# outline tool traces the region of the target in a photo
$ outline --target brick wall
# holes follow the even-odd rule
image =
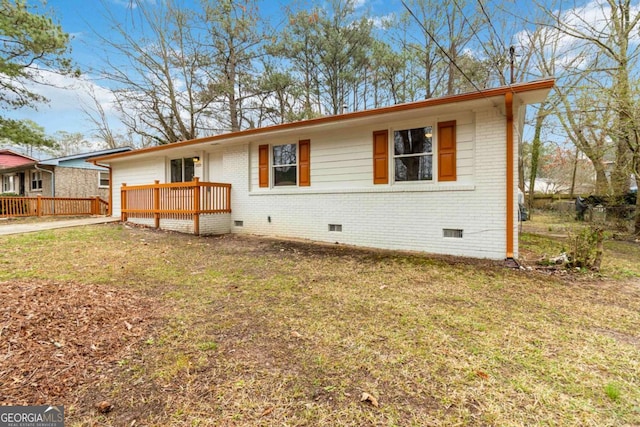
[[[56,197],[77,197],[82,198],[99,196],[104,199],[108,199],[108,188],[99,188],[99,171],[90,169],[68,168],[57,167],[55,170],[55,193]],[[48,177],[46,173],[43,173],[43,184]]]

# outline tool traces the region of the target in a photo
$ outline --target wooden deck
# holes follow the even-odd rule
[[[231,213],[231,184],[223,183],[201,182],[196,178],[191,182],[169,183],[160,184],[157,180],[153,184],[130,186],[123,184],[121,188],[121,221],[126,221],[130,218],[153,218],[155,228],[160,228],[160,219],[180,219],[187,220],[192,219],[194,223],[194,234],[199,235],[199,220],[201,215]]]

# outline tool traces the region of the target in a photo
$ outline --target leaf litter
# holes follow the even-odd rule
[[[131,347],[140,342],[155,319],[154,304],[143,296],[125,289],[67,281],[21,279],[0,283],[0,381],[0,405],[20,405],[69,404],[70,391],[89,383],[98,375],[112,371],[118,360],[131,351]]]

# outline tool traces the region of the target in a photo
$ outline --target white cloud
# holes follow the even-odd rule
[[[389,13],[389,14],[381,16],[371,17],[370,20],[375,28],[381,29],[385,29],[387,25],[393,22],[396,18],[396,14],[394,13]]]
[[[82,109],[95,108],[95,102],[92,97],[92,92],[105,112],[110,125],[115,129],[121,129],[122,125],[119,120],[115,107],[114,98],[110,90],[96,83],[87,76],[74,78],[43,70],[35,70],[34,77],[43,84],[28,82],[24,86],[29,90],[43,96],[48,99],[49,103],[38,105],[36,109],[27,107],[3,112],[4,116],[15,119],[29,119],[44,127],[47,134],[51,135],[58,131],[77,132],[84,134],[87,138],[91,137],[94,127]]]

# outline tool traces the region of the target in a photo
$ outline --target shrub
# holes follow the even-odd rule
[[[567,267],[585,268],[599,271],[602,260],[605,235],[603,228],[596,226],[590,226],[582,229],[576,234],[571,233],[569,236],[569,260]]]

